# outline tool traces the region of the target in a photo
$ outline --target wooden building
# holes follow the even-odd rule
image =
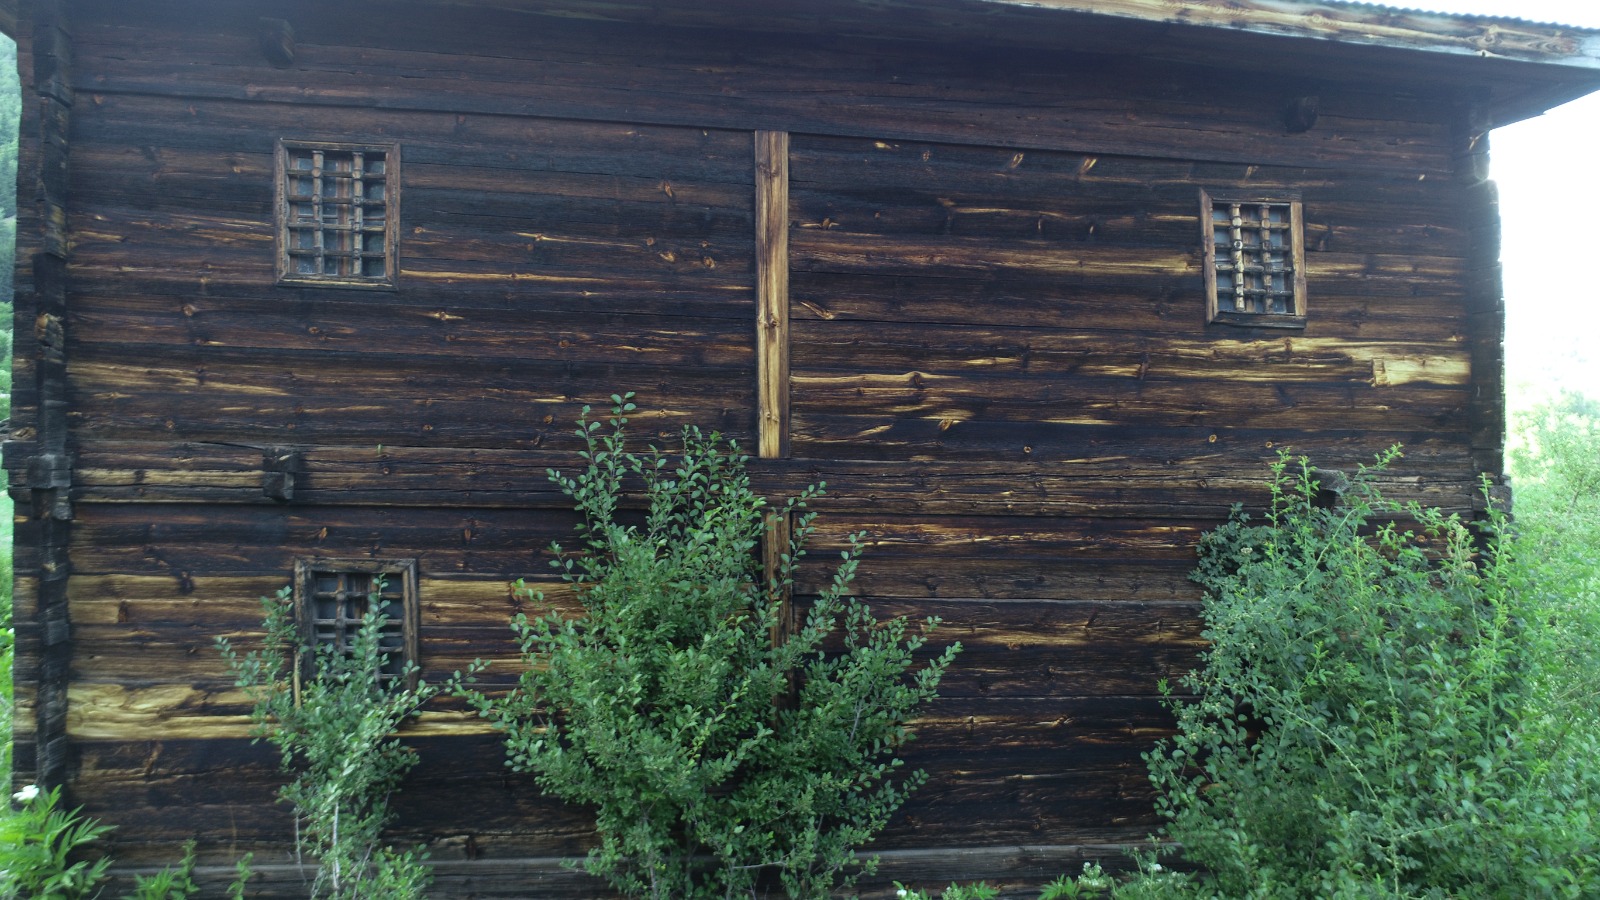
[[[939,614],[966,648],[908,755],[933,775],[878,843],[888,877],[1026,882],[1064,872],[1156,827],[1140,753],[1166,728],[1155,683],[1187,668],[1200,641],[1191,571],[1196,540],[1238,501],[1259,502],[1265,461],[1286,445],[1340,467],[1405,444],[1396,489],[1447,508],[1474,509],[1480,473],[1502,472],[1502,323],[1495,188],[1487,179],[1487,130],[1600,88],[1600,32],[1346,4],[1269,0],[4,0],[0,21],[19,41],[24,90],[14,415],[5,461],[17,510],[17,780],[56,784],[115,830],[107,846],[127,868],[170,862],[190,837],[214,865],[254,849],[270,886],[293,892],[273,751],[248,743],[248,712],[212,645],[259,630],[258,598],[293,580],[354,590],[382,564],[415,592],[417,662],[436,678],[479,656],[509,660],[510,577],[546,577],[548,543],[571,532],[572,515],[544,471],[572,465],[578,407],[637,390],[645,430],[716,427],[753,450],[759,483],[773,494],[825,479],[822,545],[868,533],[859,590],[886,613]],[[411,730],[423,760],[400,797],[396,840],[427,843],[446,894],[596,897],[598,884],[557,865],[589,845],[588,821],[504,770],[497,737],[442,703]]]

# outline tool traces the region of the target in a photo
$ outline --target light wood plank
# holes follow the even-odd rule
[[[755,150],[758,314],[757,319],[759,430],[759,457],[782,458],[788,456],[789,392],[788,338],[789,334],[788,185],[789,134],[785,132],[756,131],[754,141]]]

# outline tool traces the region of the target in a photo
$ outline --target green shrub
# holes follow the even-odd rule
[[[1535,406],[1516,417],[1510,457],[1518,491],[1518,506],[1522,506],[1522,495],[1526,494],[1536,517],[1546,512],[1592,521],[1600,512],[1600,402],[1579,393],[1564,391],[1555,397]]]
[[[1210,873],[1200,889],[1230,897],[1462,897],[1595,896],[1600,893],[1599,740],[1590,728],[1573,728],[1558,661],[1563,623],[1496,515],[1478,532],[1451,516],[1385,501],[1363,469],[1337,509],[1317,508],[1317,486],[1305,461],[1282,457],[1274,468],[1272,508],[1259,524],[1242,513],[1204,539],[1196,579],[1206,588],[1204,666],[1182,681],[1192,696],[1172,699],[1178,733],[1147,756],[1170,838]]]
[[[258,738],[267,738],[280,749],[283,770],[295,776],[278,794],[296,812],[296,853],[315,861],[318,869],[309,889],[312,899],[325,896],[339,900],[420,897],[428,885],[430,874],[418,851],[399,853],[384,844],[380,833],[390,818],[388,799],[415,762],[415,754],[394,736],[395,731],[438,691],[434,686],[390,687],[379,679],[384,654],[379,643],[385,619],[375,596],[346,653],[327,645],[300,649],[290,589],[284,588],[277,596],[263,599],[267,646],[240,656],[224,638],[217,643],[238,684],[252,695]],[[314,654],[313,673],[294,694],[292,673],[297,651]]]
[[[1528,562],[1542,610],[1541,620],[1551,626],[1553,647],[1540,664],[1538,683],[1550,717],[1578,734],[1600,734],[1600,705],[1595,694],[1600,681],[1600,577],[1600,402],[1578,394],[1565,393],[1518,418],[1512,458],[1515,490],[1515,524],[1522,557]]]
[[[1537,583],[1564,626],[1562,634],[1568,645],[1555,679],[1576,693],[1573,713],[1592,723],[1600,708],[1593,700],[1594,685],[1600,682],[1600,656],[1591,651],[1600,644],[1600,401],[1566,392],[1550,402],[1537,406],[1518,418],[1513,453],[1516,524],[1525,557],[1536,570]]]
[[[623,445],[628,399],[617,396],[608,431],[585,411],[578,425],[587,468],[575,477],[550,474],[582,514],[580,553],[554,548],[558,567],[585,607],[570,620],[554,610],[513,623],[527,667],[516,690],[499,697],[468,693],[479,711],[507,734],[508,764],[556,796],[595,808],[600,842],[585,867],[629,895],[679,900],[749,894],[765,873],[791,897],[820,897],[856,876],[854,849],[870,840],[925,776],[919,772],[897,777],[896,749],[912,737],[906,722],[934,692],[958,645],[913,673],[913,653],[924,643],[903,618],[880,621],[847,591],[856,567],[857,549],[845,551],[833,579],[793,635],[775,642],[783,592],[790,587],[814,519],[804,506],[822,490],[814,485],[782,509],[796,516],[792,540],[771,584],[764,579],[758,552],[771,510],[751,489],[743,457],[718,437],[687,427],[680,454],[632,454]],[[636,525],[618,522],[623,485],[645,492],[649,507]]]
[[[95,896],[95,887],[104,879],[111,860],[105,857],[93,862],[71,858],[113,828],[82,818],[80,809],[59,810],[60,787],[44,792],[30,785],[13,795],[18,807],[0,816],[0,898],[59,898],[66,900]]]

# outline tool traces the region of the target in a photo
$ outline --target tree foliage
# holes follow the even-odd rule
[[[1526,493],[1528,507],[1536,517],[1548,511],[1554,514],[1587,519],[1600,515],[1600,401],[1575,391],[1564,390],[1551,399],[1536,405],[1516,418],[1511,457],[1512,467],[1519,493]]]

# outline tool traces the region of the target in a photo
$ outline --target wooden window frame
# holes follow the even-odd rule
[[[1199,195],[1207,317],[1207,323],[1252,327],[1303,329],[1307,323],[1307,290],[1305,268],[1304,216],[1302,200],[1296,194],[1250,195],[1233,192],[1212,192],[1201,188]],[[1285,207],[1287,214],[1287,246],[1284,253],[1291,270],[1288,286],[1294,310],[1289,313],[1243,311],[1233,308],[1218,296],[1218,266],[1214,216],[1216,205],[1232,205]]]
[[[395,143],[343,143],[278,139],[275,153],[276,283],[282,286],[323,287],[398,291],[398,252],[401,175],[400,146]],[[384,272],[382,276],[299,272],[295,260],[305,254],[297,252],[293,235],[303,230],[313,233],[319,259],[327,230],[343,230],[352,226],[341,222],[326,230],[320,216],[314,225],[306,226],[293,217],[295,202],[306,202],[290,197],[291,179],[302,173],[320,182],[322,169],[291,170],[291,159],[296,151],[309,151],[315,154],[383,154],[383,187],[381,201],[385,219],[380,233],[356,226],[358,235],[382,234]],[[340,257],[352,252],[356,261],[377,256],[356,245],[352,251],[336,251]],[[376,204],[363,192],[351,208],[357,212]],[[362,184],[368,173],[352,171],[352,182]],[[320,206],[322,198],[314,192],[310,200]]]
[[[416,559],[358,559],[302,558],[295,561],[293,599],[295,620],[300,639],[295,668],[295,696],[298,704],[300,685],[314,676],[315,648],[318,644],[317,625],[314,602],[317,594],[317,579],[319,575],[383,577],[391,590],[397,586],[402,614],[399,620],[400,635],[398,671],[405,672],[404,687],[417,688],[420,664],[418,567]],[[342,634],[342,626],[335,626],[337,633]]]

